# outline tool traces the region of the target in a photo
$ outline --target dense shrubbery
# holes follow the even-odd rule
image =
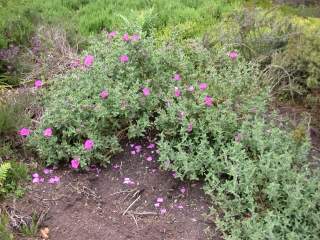
[[[285,17],[279,12],[266,11],[254,9],[236,12],[226,21],[219,24],[214,27],[214,31],[206,39],[209,45],[218,47],[222,44],[229,44],[237,47],[241,53],[247,60],[259,62],[264,71],[264,79],[270,82],[274,85],[274,89],[281,97],[292,98],[304,97],[315,89],[319,89],[319,68],[318,64],[320,55],[319,48],[320,34],[318,30],[320,25],[319,21],[315,19],[309,19],[303,20],[299,18]]]
[[[40,123],[28,139],[30,144],[36,148],[42,158],[47,160],[47,164],[70,163],[70,159],[79,159],[82,169],[92,163],[107,164],[109,156],[121,150],[120,141],[123,137],[133,138],[144,136],[150,130],[156,130],[158,136],[159,160],[163,168],[175,171],[178,177],[186,179],[205,179],[207,193],[211,195],[218,208],[214,213],[219,226],[229,239],[315,239],[319,237],[320,221],[318,214],[320,195],[318,179],[307,170],[306,161],[309,148],[308,138],[302,126],[290,135],[288,126],[277,127],[275,123],[266,123],[265,116],[269,88],[260,84],[258,66],[243,61],[242,57],[232,60],[227,54],[230,49],[208,50],[200,41],[188,41],[183,44],[178,43],[173,39],[160,46],[150,37],[135,41],[123,41],[118,34],[115,38],[95,39],[87,53],[94,55],[94,60],[89,54],[78,68],[66,75],[57,79],[45,94],[44,113]],[[50,127],[50,134],[44,131]]]

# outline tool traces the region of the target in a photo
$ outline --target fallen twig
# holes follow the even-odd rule
[[[124,216],[130,209],[141,197],[142,196],[138,196],[128,207],[123,213],[122,216]]]

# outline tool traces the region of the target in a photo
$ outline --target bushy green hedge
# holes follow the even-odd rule
[[[319,213],[319,178],[311,174],[306,165],[309,148],[308,136],[303,126],[291,133],[287,125],[280,127],[272,121],[273,117],[265,115],[269,88],[260,84],[258,67],[245,61],[241,56],[233,60],[227,55],[230,49],[222,48],[216,51],[207,50],[201,41],[188,41],[182,44],[173,39],[160,46],[153,38],[142,36],[142,40],[125,42],[118,34],[113,40],[103,35],[100,40],[94,39],[87,53],[94,56],[93,64],[87,61],[77,69],[55,80],[51,87],[45,92],[44,113],[40,123],[28,138],[29,142],[48,164],[68,163],[75,158],[79,159],[82,169],[92,163],[106,165],[113,154],[121,150],[120,139],[125,138],[134,138],[144,136],[151,130],[156,132],[158,139],[159,161],[164,169],[175,171],[179,178],[188,179],[204,179],[206,192],[211,195],[215,206],[213,213],[220,229],[228,239],[319,239],[320,222]],[[43,136],[46,128],[52,128],[52,136]],[[85,147],[85,143],[88,139],[93,141],[93,146]],[[101,96],[102,90],[108,93]]]

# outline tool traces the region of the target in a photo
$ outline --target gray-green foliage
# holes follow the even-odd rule
[[[206,192],[211,195],[217,207],[213,213],[222,232],[230,239],[317,239],[319,235],[319,182],[317,177],[312,175],[305,165],[309,148],[308,138],[303,129],[298,133],[288,133],[288,126],[277,126],[266,113],[269,87],[261,84],[258,67],[251,63],[246,63],[241,56],[236,60],[230,60],[227,54],[229,49],[209,50],[199,41],[188,41],[181,44],[173,39],[160,46],[151,37],[135,42],[123,42],[120,35],[113,40],[107,39],[103,35],[103,39],[94,39],[87,53],[96,56],[92,67],[77,69],[57,79],[45,94],[44,111],[41,121],[30,137],[29,142],[49,164],[68,163],[74,157],[80,157],[81,168],[95,162],[104,165],[113,154],[121,150],[120,143],[121,137],[130,138],[145,136],[148,130],[156,130],[158,138],[159,161],[164,169],[176,171],[178,177],[185,179],[204,179]],[[84,151],[83,144],[86,139],[92,139],[95,144],[92,151]],[[49,138],[42,136],[45,128],[53,128],[53,136]],[[103,89],[109,92],[108,99],[100,99],[99,94]],[[208,106],[203,102],[207,95],[213,98],[212,106]],[[119,57],[124,54],[128,55],[129,60],[126,64],[119,61]],[[148,96],[144,96],[141,91],[146,86],[152,93]],[[201,91],[198,86],[200,82],[208,84],[208,88]],[[172,78],[177,73],[182,77],[178,82]],[[174,95],[176,87],[180,90],[181,96]],[[191,85],[196,89],[192,92],[188,91]],[[192,123],[192,130],[188,129]]]

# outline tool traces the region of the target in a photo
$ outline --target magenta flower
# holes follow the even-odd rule
[[[206,96],[204,100],[205,105],[209,107],[211,107],[213,104],[213,98],[209,96]]]
[[[34,85],[36,89],[37,89],[41,88],[43,84],[41,80],[35,80]]]
[[[208,87],[208,84],[206,83],[200,83],[199,86],[200,90],[203,91]]]
[[[130,41],[130,37],[128,33],[125,33],[122,38],[123,41],[128,42]]]
[[[75,159],[71,160],[71,167],[74,169],[78,169],[80,164],[80,163],[79,159]]]
[[[151,90],[149,88],[145,87],[143,89],[143,95],[145,96],[149,96],[151,92]]]
[[[89,139],[87,139],[84,143],[84,149],[88,151],[93,149],[94,144],[93,140]]]
[[[94,60],[94,56],[90,55],[86,55],[88,56],[85,56],[84,61],[84,65],[85,67],[89,67],[93,64]]]
[[[53,133],[51,128],[48,128],[43,131],[43,135],[48,138],[52,136]]]
[[[140,35],[136,34],[133,34],[131,38],[132,41],[135,42],[140,40]]]
[[[187,132],[190,132],[188,133],[192,132],[193,128],[193,124],[191,123],[189,123],[187,128]]]
[[[176,97],[180,97],[181,96],[181,92],[178,87],[175,87],[175,92],[174,92]]]
[[[228,53],[229,58],[232,60],[236,60],[238,56],[238,53],[236,51],[232,51]]]
[[[121,55],[119,58],[119,59],[121,63],[125,63],[129,61],[129,59],[127,55]]]
[[[19,133],[20,136],[26,137],[30,135],[31,133],[30,129],[26,128],[21,128],[18,133]]]
[[[190,92],[193,92],[195,90],[194,86],[190,85],[192,86],[189,86],[187,90]]]
[[[107,99],[109,95],[108,91],[106,90],[104,90],[100,92],[100,98],[103,99]]]
[[[111,31],[113,32],[108,33],[108,37],[111,39],[115,37],[117,34],[117,32],[115,31]]]

